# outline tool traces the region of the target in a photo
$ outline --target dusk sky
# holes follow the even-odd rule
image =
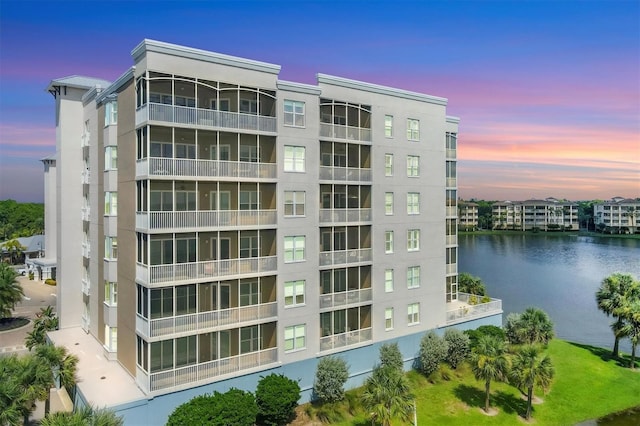
[[[227,1],[47,2],[0,0],[0,199],[43,202],[43,167],[40,159],[55,152],[54,98],[44,90],[51,80],[76,74],[114,80],[133,64],[130,51],[144,38],[168,42],[282,65],[279,79],[314,84],[319,72],[448,98],[447,114],[460,117],[458,165],[459,197],[493,200],[522,200],[531,198],[608,199],[614,196],[640,197],[640,1],[371,1]]]

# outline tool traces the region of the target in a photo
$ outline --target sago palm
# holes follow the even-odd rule
[[[373,372],[371,377],[367,379],[362,397],[362,403],[367,412],[371,413],[372,420],[377,422],[385,426],[390,426],[392,418],[399,418],[404,421],[408,421],[411,415],[414,405],[414,396],[411,394],[409,385],[407,380],[403,373],[391,367],[376,367]]]
[[[485,405],[484,409],[487,413],[490,408],[490,389],[491,381],[496,380],[502,380],[506,379],[509,368],[509,361],[506,355],[506,344],[504,340],[498,337],[491,335],[485,335],[480,337],[471,355],[471,360],[472,370],[476,379],[484,381],[485,385]]]
[[[513,358],[510,376],[512,381],[518,388],[526,390],[527,398],[527,408],[525,417],[528,421],[531,416],[534,387],[538,386],[545,390],[549,387],[555,371],[548,355],[540,356],[540,351],[537,347],[530,345],[526,345],[521,348]]]

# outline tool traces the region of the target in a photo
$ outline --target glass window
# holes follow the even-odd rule
[[[305,199],[306,195],[304,191],[284,191],[284,216],[305,216]]]
[[[305,148],[297,146],[284,146],[284,171],[289,172],[305,172]]]
[[[411,325],[418,324],[420,320],[419,317],[419,313],[420,303],[413,303],[408,305],[407,313],[408,319],[408,325]]]
[[[385,330],[389,330],[393,329],[393,308],[386,308],[385,311]]]
[[[150,294],[150,318],[152,319],[168,317],[174,316],[173,303],[173,290],[172,286],[167,288],[151,289]]]
[[[112,282],[106,281],[105,284],[105,303],[106,303],[111,306],[117,306],[117,284],[116,282]]]
[[[393,253],[393,231],[386,231],[385,234],[385,253]]]
[[[197,362],[197,336],[193,335],[175,339],[176,351],[176,359],[175,366],[178,367],[194,364]]]
[[[117,147],[112,146],[109,146],[105,147],[105,170],[117,170]]]
[[[176,211],[196,211],[196,201],[197,195],[196,191],[176,191],[175,195],[176,207]]]
[[[284,100],[284,124],[288,126],[303,127],[305,126],[305,103],[300,101]]]
[[[117,101],[110,101],[105,104],[105,127],[111,125],[117,124],[118,112],[118,106]]]
[[[420,175],[419,164],[419,156],[413,156],[409,155],[411,156],[407,156],[407,176],[410,177],[417,177]]]
[[[385,154],[385,176],[393,176],[393,154]]]
[[[407,194],[407,214],[412,215],[416,215],[420,213],[420,194],[418,193],[413,193],[411,192]]]
[[[391,192],[386,192],[385,195],[385,214],[388,215],[393,215],[393,193]]]
[[[240,210],[259,210],[259,195],[258,191],[240,191],[239,195],[240,197]]]
[[[410,290],[412,288],[416,288],[420,287],[420,266],[412,266],[407,268],[407,286]]]
[[[256,305],[260,303],[259,284],[257,280],[242,280],[240,284],[240,306],[247,306]]]
[[[291,281],[285,282],[284,288],[285,306],[290,306],[301,305],[305,304],[305,280],[298,280],[296,281]]]
[[[285,327],[284,336],[285,341],[284,348],[285,351],[289,351],[303,349],[306,347],[306,338],[305,340],[306,324]]]
[[[176,315],[182,315],[191,314],[196,312],[196,284],[190,284],[176,287],[175,291],[176,295]]]
[[[259,257],[259,240],[257,235],[253,235],[249,236],[240,236],[240,258],[246,258]]]
[[[196,262],[196,238],[176,238],[176,263],[181,263]]]
[[[260,351],[259,338],[259,328],[257,325],[255,326],[244,327],[240,329],[240,350],[241,354],[252,352]]]
[[[420,135],[420,124],[419,120],[415,119],[407,119],[407,139],[411,141],[419,141]]]
[[[108,216],[117,216],[117,192],[105,192],[105,215]]]
[[[385,137],[389,137],[387,138],[393,137],[393,116],[389,115],[385,115],[384,127],[385,133]]]
[[[113,260],[117,260],[117,237],[111,237],[107,236],[106,238],[105,236],[105,259]]]
[[[169,340],[151,343],[150,358],[150,372],[155,372],[173,368],[173,339]]]
[[[297,262],[305,260],[305,236],[290,236],[284,238],[284,259],[285,263]]]
[[[110,327],[107,325],[105,325],[105,345],[107,349],[107,350],[112,351],[112,352],[117,351],[117,327]]]
[[[414,230],[408,230],[407,233],[407,250],[410,251],[418,251],[420,248],[420,230],[412,229]]]
[[[394,289],[394,270],[392,269],[386,269],[385,272],[385,292],[392,292]]]
[[[173,193],[170,191],[150,191],[150,211],[173,211]]]

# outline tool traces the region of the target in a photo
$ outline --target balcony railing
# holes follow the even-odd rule
[[[277,302],[225,309],[221,310],[197,313],[166,318],[153,319],[149,320],[138,315],[136,319],[136,331],[146,338],[151,338],[164,337],[172,334],[207,330],[223,326],[236,325],[243,322],[267,319],[272,318],[277,316]]]
[[[277,362],[277,348],[270,348],[264,350],[243,354],[199,364],[196,364],[171,370],[148,374],[138,368],[137,373],[138,380],[144,382],[140,384],[150,392],[186,385],[192,386],[197,382],[201,382],[212,378],[272,364]]]
[[[447,235],[446,238],[446,245],[453,245],[457,244],[457,235]]]
[[[446,149],[446,159],[456,159],[456,155],[457,150],[455,149]]]
[[[322,180],[348,181],[371,182],[371,169],[367,168],[336,167],[330,166],[320,166],[319,178]]]
[[[82,286],[82,293],[88,296],[90,295],[90,281],[88,277],[86,277],[81,280]]]
[[[81,208],[81,217],[83,221],[89,221],[90,219],[90,207],[86,206]]]
[[[275,117],[214,110],[152,103],[149,103],[139,108],[136,112],[136,126],[146,121],[156,121],[199,126],[240,130],[249,130],[276,133],[276,124],[277,122]]]
[[[149,266],[141,264],[137,264],[136,271],[137,275],[136,278],[144,283],[149,284],[164,283],[174,281],[205,279],[230,275],[236,275],[266,272],[274,272],[277,268],[277,260],[276,256],[268,256],[266,257],[242,258],[222,260],[203,261],[197,262],[172,264],[156,265]]]
[[[90,243],[86,242],[83,242],[82,245],[82,253],[83,257],[88,258],[90,258],[91,249],[90,247]]]
[[[372,288],[361,288],[363,289],[352,290],[341,292],[322,294],[320,296],[320,309],[328,308],[371,301],[372,299]]]
[[[446,321],[447,325],[463,322],[483,317],[502,313],[502,301],[499,299],[495,299],[491,298],[489,302],[481,303],[482,296],[475,296],[476,300],[476,304],[471,304],[469,303],[472,298],[472,295],[465,293],[459,293],[457,301],[450,302],[448,305],[446,315]]]
[[[81,147],[89,147],[90,141],[90,133],[86,132],[87,133],[83,133],[81,137]]]
[[[455,178],[446,178],[446,186],[449,188],[455,188],[457,185],[457,179]]]
[[[457,263],[448,263],[450,264],[446,264],[446,274],[453,274],[457,272]]]
[[[347,209],[320,209],[319,220],[322,223],[349,222],[370,222],[372,218],[371,208],[349,208]]]
[[[137,160],[136,167],[136,178],[143,178],[149,176],[168,178],[182,178],[186,177],[215,178],[223,177],[234,178],[271,179],[276,178],[277,168],[275,163],[241,162],[193,159],[169,158],[151,157]]]
[[[81,173],[81,183],[84,184],[89,184],[90,182],[90,171],[88,170],[86,170]]]
[[[140,230],[175,230],[195,228],[234,227],[251,226],[276,225],[277,221],[277,210],[227,210],[217,211],[163,211],[141,212],[136,212],[136,228]]]
[[[345,333],[322,337],[320,340],[320,351],[327,351],[336,349],[365,342],[372,340],[372,328],[364,328],[362,329],[349,331]]]
[[[320,266],[354,263],[365,262],[371,261],[372,257],[371,252],[371,248],[365,248],[363,249],[355,249],[340,251],[333,251],[321,252],[319,262]]]
[[[322,137],[370,142],[372,140],[370,128],[364,128],[341,125],[324,123],[320,123],[320,136]]]
[[[446,209],[446,216],[449,217],[456,217],[457,215],[457,208],[454,206],[447,206]]]

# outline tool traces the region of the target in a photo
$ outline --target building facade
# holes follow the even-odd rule
[[[472,231],[478,229],[478,219],[479,221],[478,212],[478,204],[473,202],[458,201],[458,229],[465,231]]]
[[[515,202],[509,201],[497,202],[492,205],[492,209],[493,229],[514,230],[531,230],[554,231],[571,231],[579,229],[578,210],[578,206],[576,203],[560,201],[554,198],[549,198],[542,200],[537,200],[533,199],[524,201]]]
[[[632,234],[640,232],[640,199],[627,199],[620,197],[615,197],[609,201],[602,202],[594,204],[594,222],[597,228],[603,232],[616,233],[628,233]]]
[[[300,380],[304,400],[309,399],[318,358],[337,353],[351,365],[349,386],[359,385],[375,364],[380,344],[397,341],[409,367],[425,331],[453,326],[464,328],[501,323],[501,303],[495,299],[488,310],[467,306],[457,290],[457,229],[456,150],[459,119],[446,115],[447,99],[321,74],[314,85],[278,80],[279,66],[145,39],[132,52],[134,66],[112,83],[78,76],[53,80],[48,89],[56,98],[58,206],[57,241],[58,308],[61,329],[51,334],[52,341],[80,350],[78,402],[112,406],[132,423],[161,423],[176,406],[197,394],[236,387],[253,391],[260,376],[272,370]],[[112,394],[100,386],[105,377],[118,382],[118,391]]]

